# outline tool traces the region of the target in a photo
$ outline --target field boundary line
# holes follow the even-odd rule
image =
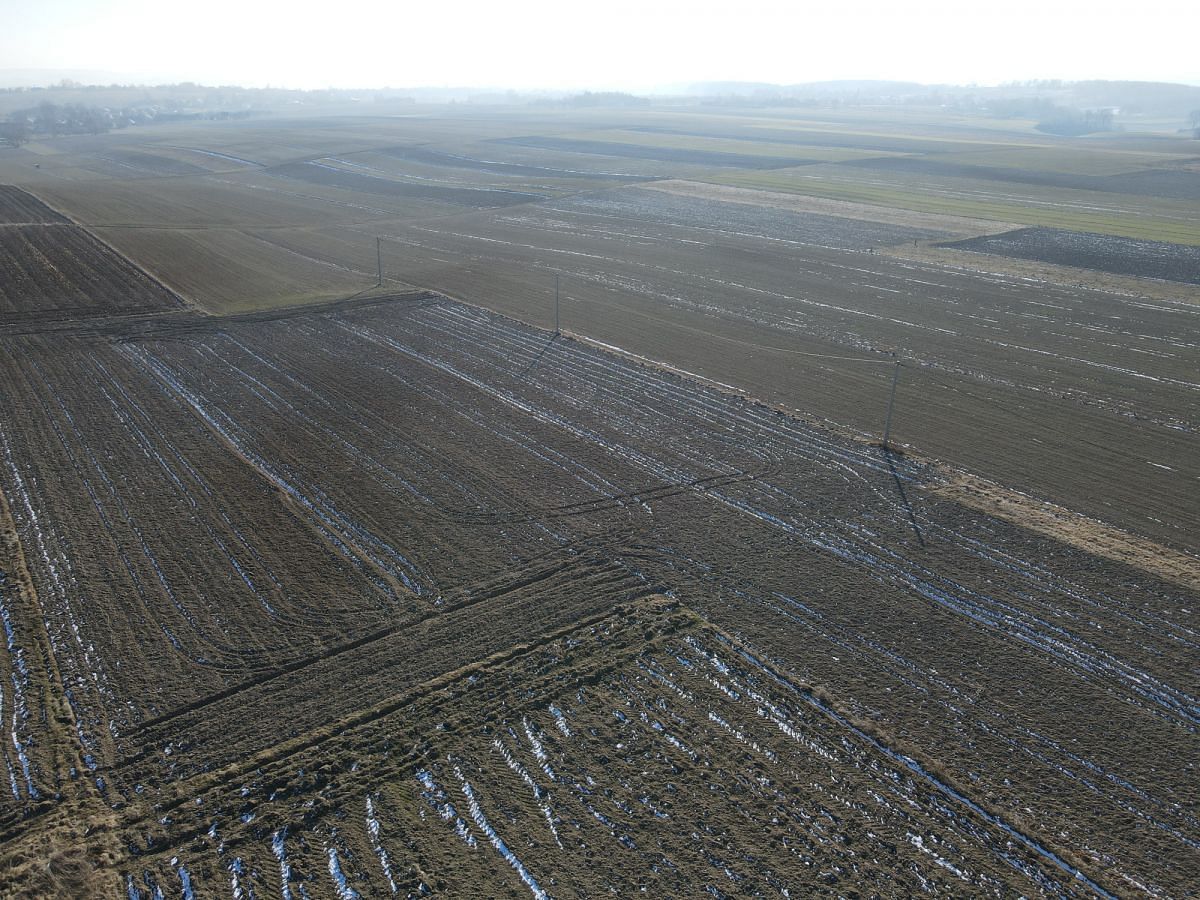
[[[1049,537],[1096,556],[1135,568],[1192,591],[1200,592],[1200,558],[1174,549],[1065,508],[1011,489],[972,474],[959,471],[943,483],[929,488],[929,493]]]
[[[1027,226],[985,218],[926,212],[855,201],[821,197],[812,195],[685,179],[664,179],[637,186],[648,190],[721,202],[776,209],[803,214],[822,215],[851,220],[873,222],[915,228],[927,228],[977,236],[999,233]]]
[[[170,285],[131,256],[121,251],[94,231],[92,227],[84,224],[72,215],[50,203],[43,197],[25,188],[20,188],[68,221],[61,223],[50,223],[52,224],[73,226],[81,230],[109,251],[127,262],[145,277],[176,298],[181,308],[188,310],[203,311],[197,300],[186,295]]]
[[[47,714],[45,727],[50,746],[43,755],[52,763],[54,771],[46,774],[53,776],[57,786],[75,785],[75,795],[85,800],[95,799],[90,793],[87,780],[71,779],[70,770],[86,771],[83,761],[83,749],[75,735],[77,725],[74,711],[66,697],[66,690],[50,636],[46,628],[48,618],[27,563],[23,546],[10,503],[2,487],[0,487],[0,550],[12,563],[18,596],[26,608],[18,620],[29,636],[45,674],[45,682],[42,686],[44,710]],[[36,612],[35,618],[29,615],[30,610]]]
[[[246,773],[275,764],[392,714],[468,675],[517,659],[567,635],[590,628],[618,616],[632,614],[644,607],[654,607],[656,600],[664,606],[685,610],[698,621],[704,621],[698,614],[678,601],[648,589],[646,593],[588,617],[568,622],[475,660],[470,661],[411,686],[388,699],[312,729],[301,735],[281,741],[216,771],[200,773],[193,779],[176,783],[177,795],[154,808],[150,815],[159,816],[186,803],[200,792],[209,791],[244,777]]]
[[[1172,308],[1194,308],[1200,304],[1195,286],[1163,279],[1103,272],[1099,270],[979,252],[971,252],[924,243],[916,249],[902,244],[876,251],[881,255],[940,270],[946,269],[986,276],[1001,276],[1023,282],[1045,282],[1075,289],[1107,294],[1130,300],[1151,301],[1170,304]]]
[[[737,391],[741,389],[671,365],[667,363],[639,355],[618,346],[605,343],[563,328],[563,334],[601,349],[613,352],[640,362],[647,363],[692,378],[706,381],[716,386]],[[704,332],[708,336],[731,343],[736,343],[759,350],[823,359],[857,362],[879,365],[892,365],[895,361],[890,358],[885,359],[827,354],[763,345],[727,336]],[[678,327],[696,330],[684,325],[676,325]]]
[[[911,755],[909,747],[898,743],[894,738],[880,732],[878,727],[845,712],[833,700],[827,701],[810,686],[796,684],[791,676],[760,656],[754,647],[707,620],[702,620],[718,640],[753,666],[759,669],[777,684],[787,689],[809,706],[818,711],[841,727],[867,742],[894,762],[904,766],[916,777],[923,780],[945,797],[956,802],[992,826],[1016,839],[1045,866],[1056,868],[1086,885],[1102,897],[1115,900],[1115,896],[1089,877],[1074,860],[1065,859],[1040,840],[1025,833],[1023,823],[1014,824],[1002,814],[988,809],[963,790],[955,786],[946,775],[936,773]]]
[[[298,659],[255,677],[244,681],[142,722],[124,733],[125,736],[139,734],[233,697],[245,691],[310,667],[414,629],[443,617],[526,590],[574,568],[587,560],[573,557],[512,579],[478,595],[465,598],[456,603],[432,608],[408,621],[376,630],[353,640],[335,645],[322,652]],[[146,755],[147,750],[120,760],[113,768],[119,768]]]

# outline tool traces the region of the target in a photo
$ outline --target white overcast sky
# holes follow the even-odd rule
[[[511,0],[440,2],[433,0],[202,0],[0,0],[0,85],[9,69],[94,70],[137,81],[170,81],[298,87],[457,86],[639,90],[698,81],[727,80],[785,83],[838,79],[897,79],[932,83],[987,84],[1034,78],[1164,80],[1200,84],[1200,0],[1149,0],[1115,3],[1104,0],[1005,0],[983,3],[966,0],[873,0],[676,2],[672,0],[612,0],[584,3],[567,0]]]

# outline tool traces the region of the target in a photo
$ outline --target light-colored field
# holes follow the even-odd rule
[[[789,192],[930,213],[986,219],[1193,245],[1200,245],[1200,212],[1195,203],[1061,188],[1034,187],[956,178],[917,177],[809,166],[761,172],[713,173],[706,178],[714,183],[774,191]]]
[[[947,153],[937,157],[941,161],[958,164],[999,167],[1044,172],[1103,176],[1120,174],[1164,166],[1174,167],[1180,163],[1180,154],[1147,152],[1142,150],[1093,149],[1086,146],[1033,147],[1021,146],[982,149]]]
[[[1062,508],[969,474],[957,474],[930,489],[933,493],[989,515],[1001,518],[1099,556],[1142,570],[1193,592],[1200,592],[1200,557],[1180,552]]]
[[[158,228],[257,227],[261,228],[310,226],[384,218],[437,216],[454,208],[428,200],[405,199],[347,191],[252,170],[227,174],[144,180],[106,179],[87,183],[61,182],[37,185],[33,190],[52,205],[91,227]]]
[[[756,124],[754,128],[785,131],[802,143],[805,135],[824,137],[830,134],[839,135],[848,142],[858,139],[871,139],[890,142],[898,152],[915,153],[924,151],[951,152],[957,147],[964,151],[986,147],[1009,146],[1041,146],[1044,142],[1038,134],[1010,128],[999,131],[972,128],[947,130],[940,126],[913,127],[910,121],[907,127],[898,120],[886,123],[871,119],[862,119],[846,122],[798,122],[780,121]]]
[[[275,239],[277,233],[225,228],[197,229],[136,229],[113,227],[100,230],[106,240],[140,265],[155,273],[164,283],[183,296],[214,313],[221,314],[274,305],[309,302],[347,296],[375,283],[372,273],[296,251]]]
[[[946,231],[967,236],[989,234],[1020,227],[1015,224],[983,219],[906,210],[900,208],[817,197],[800,194],[745,188],[713,183],[673,180],[652,183],[646,188],[686,196],[692,196],[727,202],[813,213],[912,227]]]
[[[848,160],[902,154],[885,151],[862,150],[846,147],[834,147],[712,137],[700,135],[682,135],[613,129],[608,130],[577,132],[560,136],[574,139],[631,144],[649,147],[745,154],[753,156],[774,156],[825,162],[838,162]]]
[[[1029,282],[1080,288],[1125,296],[1193,305],[1200,304],[1200,296],[1193,285],[1150,278],[1117,275],[1090,269],[960,250],[927,244],[914,247],[905,244],[880,251],[893,257],[955,270],[973,271],[984,277],[1006,276]]]

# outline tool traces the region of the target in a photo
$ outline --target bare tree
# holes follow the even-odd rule
[[[5,142],[14,147],[19,147],[28,141],[30,137],[30,131],[27,123],[23,120],[12,120],[7,122],[0,123],[0,140]]]
[[[59,109],[56,105],[48,101],[42,101],[33,111],[33,120],[34,128],[38,133],[49,134],[56,137],[60,131]]]

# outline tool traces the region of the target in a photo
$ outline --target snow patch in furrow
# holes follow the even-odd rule
[[[554,817],[546,800],[548,795],[537,783],[525,768],[515,759],[505,743],[499,738],[495,738],[492,745],[499,751],[509,768],[529,786],[538,805],[546,820],[549,830],[561,850],[562,844],[554,821]]]
[[[541,768],[552,781],[557,781],[557,777],[549,764],[549,759],[539,738],[536,726],[532,726],[527,718],[523,717],[522,724],[525,734],[531,745],[533,753]]]
[[[272,836],[272,851],[279,864],[280,870],[281,895],[283,900],[292,900],[290,885],[292,878],[292,869],[287,857],[284,843],[287,831],[286,827],[274,832]]]
[[[496,832],[483,812],[470,784],[463,775],[457,764],[454,770],[456,776],[460,782],[462,791],[467,800],[472,818],[481,831],[489,840],[498,853],[510,864],[530,890],[535,900],[549,900],[550,895],[539,886],[536,880],[519,859],[507,846]]]
[[[195,896],[192,884],[191,875],[185,866],[180,862],[178,856],[171,858],[170,863],[174,868],[179,879],[181,887],[182,900],[195,900]]]
[[[907,841],[921,852],[931,857],[936,864],[949,871],[960,879],[969,883],[971,879],[970,875],[957,867],[939,855],[931,848],[927,846],[923,837],[908,831],[907,836]]]
[[[572,735],[570,728],[562,711],[556,705],[550,704],[549,710],[554,718],[556,725],[565,737],[570,738]]]
[[[29,720],[29,711],[25,693],[30,683],[30,675],[23,648],[18,645],[16,639],[17,631],[5,600],[7,596],[8,574],[0,570],[0,618],[5,634],[5,647],[9,657],[12,692],[11,742],[23,777],[27,796],[32,800],[39,800],[39,793],[33,782],[32,767],[27,751],[33,743],[32,737],[21,738],[21,732],[28,732]],[[15,800],[20,798],[20,792],[13,768],[7,755],[4,755]],[[0,682],[0,715],[4,708],[4,686]]]
[[[366,799],[366,821],[368,833],[374,851],[380,862],[381,868],[392,894],[398,893],[398,888],[394,879],[388,855],[381,842],[380,835],[380,824],[376,816],[373,800],[369,795]]]
[[[333,847],[327,847],[328,869],[336,888],[339,900],[360,900],[360,894],[349,885],[341,868],[337,850]]]
[[[471,848],[475,848],[477,844],[474,836],[444,792],[427,769],[419,769],[414,775],[424,789],[421,793],[422,798],[433,808],[444,821],[453,823],[456,833],[461,840]]]
[[[240,900],[245,897],[249,900],[255,900],[255,895],[252,888],[248,887],[243,889],[241,880],[245,875],[245,867],[241,857],[235,857],[228,865],[227,867],[231,877],[231,887],[234,900]]]
[[[1031,837],[1018,830],[999,817],[985,810],[976,803],[929,772],[914,759],[892,749],[805,693],[783,677],[775,673],[748,650],[734,647],[724,636],[716,635],[717,640],[726,645],[753,669],[773,683],[787,690],[842,728],[905,769],[920,777],[948,799],[966,808],[985,821],[1000,830],[1049,863],[1107,900],[1115,900],[1114,896],[1066,861]],[[1022,871],[1026,871],[1020,860],[1001,852],[1001,857]],[[947,808],[943,808],[944,814],[953,819],[957,817]],[[1033,878],[1037,873],[1028,873]]]
[[[773,763],[778,763],[778,755],[769,749],[762,748],[756,741],[750,738],[714,712],[710,710],[708,714],[709,720],[720,726],[741,743],[745,744],[756,752],[765,756]]]

